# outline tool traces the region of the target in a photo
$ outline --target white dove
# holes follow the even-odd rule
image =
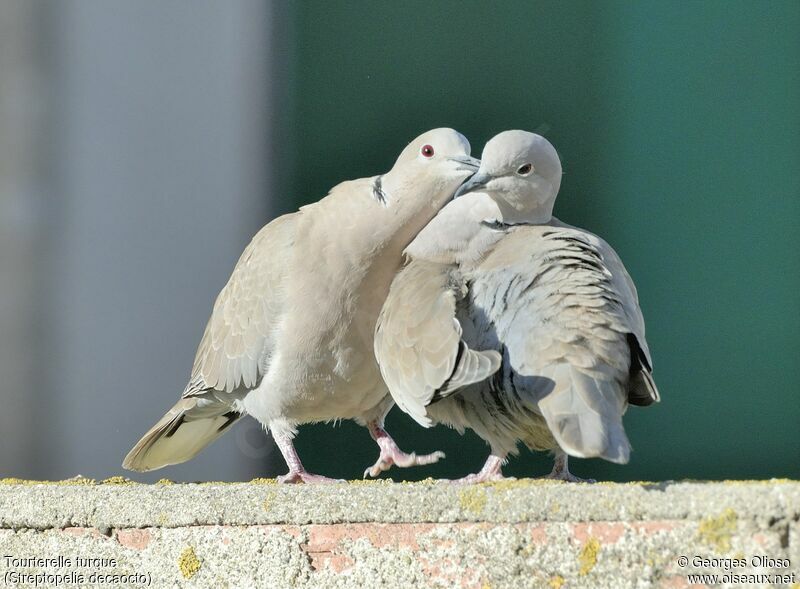
[[[305,471],[292,443],[299,424],[352,418],[367,428],[380,447],[380,458],[367,472],[375,475],[395,464],[402,467],[435,463],[443,453],[418,456],[402,452],[382,426],[392,403],[373,353],[373,337],[376,321],[392,280],[401,264],[403,249],[454,194],[459,185],[478,168],[465,137],[451,129],[435,129],[415,138],[402,152],[391,170],[383,175],[340,183],[324,199],[270,222],[251,240],[217,299],[194,361],[190,380],[179,402],[131,449],[122,466],[142,472],[189,460],[221,435],[245,413],[255,417],[273,436],[290,470],[279,482],[323,482],[331,479]]]
[[[405,250],[409,261],[394,281],[376,327],[375,351],[385,380],[396,403],[423,426],[445,423],[461,431],[470,427],[491,446],[491,454],[480,472],[461,479],[467,483],[502,479],[502,465],[509,454],[515,454],[520,441],[533,450],[554,450],[556,462],[549,478],[577,481],[569,472],[567,456],[600,457],[619,463],[628,462],[630,446],[621,422],[628,404],[649,405],[660,398],[651,376],[652,365],[636,290],[619,257],[605,241],[587,231],[562,223],[551,214],[563,173],[557,152],[542,136],[522,131],[505,131],[487,142],[479,171],[459,189],[456,199],[445,207]]]

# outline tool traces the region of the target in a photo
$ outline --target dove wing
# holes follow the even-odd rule
[[[481,381],[500,369],[501,356],[495,351],[478,352],[470,349],[461,338],[462,328],[456,317],[456,303],[466,295],[466,285],[454,266],[421,260],[412,260],[395,278],[377,323],[374,344],[376,356],[384,379],[396,403],[420,424],[427,427],[431,425],[426,409],[428,405],[469,384]]]
[[[631,353],[631,361],[629,391],[629,400],[632,404],[645,406],[660,401],[660,394],[652,377],[653,362],[645,335],[645,325],[635,285],[617,252],[603,239],[592,233],[554,219],[553,225],[581,232],[596,248],[600,254],[604,264],[611,276],[611,284],[620,301],[624,324],[629,331],[628,341]]]
[[[295,213],[275,219],[261,230],[246,248],[238,261],[228,282],[218,296],[195,357],[190,382],[182,396],[188,397],[209,389],[229,393],[241,387],[251,389],[257,385],[266,370],[272,347],[271,332],[280,314],[284,298],[281,285],[287,271],[297,217],[303,213]]]

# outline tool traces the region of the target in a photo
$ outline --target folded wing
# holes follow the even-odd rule
[[[374,343],[376,356],[384,379],[396,403],[417,422],[426,427],[432,425],[426,410],[428,405],[467,385],[481,381],[495,373],[500,368],[501,356],[495,351],[472,351],[461,338],[462,328],[456,317],[456,302],[466,295],[466,286],[454,266],[421,260],[412,260],[395,278],[377,324]]]

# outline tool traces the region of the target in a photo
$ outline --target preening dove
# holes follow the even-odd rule
[[[216,301],[196,356],[190,379],[180,401],[134,446],[122,465],[131,470],[146,471],[189,460],[231,427],[243,415],[250,414],[271,432],[290,470],[280,482],[318,482],[330,479],[305,471],[292,443],[299,424],[350,418],[367,427],[380,447],[380,459],[366,472],[375,475],[395,464],[402,467],[436,462],[442,453],[419,456],[402,452],[383,428],[384,418],[392,404],[372,350],[376,320],[402,259],[402,251],[477,168],[467,140],[453,129],[436,129],[419,136],[406,147],[387,174],[341,183],[320,201],[272,221],[259,232],[245,250]]]
[[[579,480],[568,471],[567,456],[600,457],[619,463],[628,462],[630,446],[621,421],[628,404],[649,405],[660,398],[651,374],[652,365],[636,290],[619,257],[605,241],[587,231],[562,223],[551,215],[563,172],[556,150],[541,136],[521,131],[506,131],[486,143],[480,170],[459,189],[456,199],[445,207],[405,250],[409,261],[394,281],[376,327],[375,351],[385,380],[396,403],[423,426],[445,423],[461,431],[470,427],[491,446],[491,454],[481,471],[462,480],[472,482],[502,479],[501,467],[509,454],[515,454],[520,441],[535,450],[553,450],[556,455],[552,478]]]

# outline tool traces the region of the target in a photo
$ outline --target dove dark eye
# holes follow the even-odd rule
[[[433,156],[434,154],[434,149],[432,145],[426,144],[421,149],[421,153],[424,157],[429,158]]]
[[[522,175],[526,175],[530,173],[532,169],[532,164],[528,163],[523,165],[517,170],[517,174]]]

